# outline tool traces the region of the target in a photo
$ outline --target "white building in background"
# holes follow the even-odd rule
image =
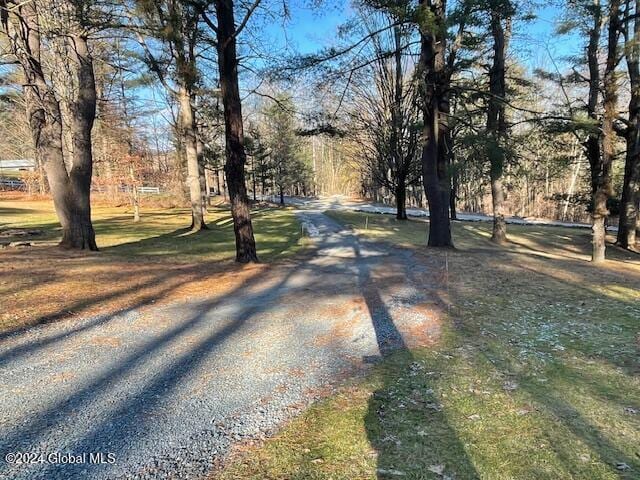
[[[5,160],[0,160],[0,174],[2,170],[35,171],[36,167],[36,163],[34,159],[9,159]]]

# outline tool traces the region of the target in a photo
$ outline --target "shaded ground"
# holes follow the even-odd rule
[[[608,252],[611,259],[601,269],[588,264],[589,234],[575,229],[510,227],[511,245],[498,249],[488,241],[490,224],[455,225],[456,251],[423,250],[426,222],[399,222],[389,217],[330,211],[329,215],[366,238],[418,247],[412,258],[415,263],[432,262],[428,270],[406,273],[408,282],[429,285],[438,278],[449,298],[441,312],[441,334],[438,341],[426,348],[407,346],[383,359],[366,378],[351,383],[330,398],[318,403],[263,445],[238,454],[212,478],[357,479],[581,479],[640,479],[640,257],[612,248]],[[392,313],[390,323],[401,320]]]
[[[40,234],[15,237],[5,237],[0,240],[34,241],[36,246],[22,249],[10,248],[0,250],[0,333],[68,317],[134,308],[153,302],[206,296],[213,292],[221,293],[236,286],[245,278],[263,267],[240,267],[233,265],[235,250],[231,219],[227,209],[212,207],[208,217],[211,229],[194,235],[185,230],[191,219],[186,209],[143,210],[141,223],[133,223],[127,208],[95,206],[93,216],[100,253],[63,252],[55,247],[60,235],[59,228],[50,201],[29,201],[0,198],[0,232],[34,231]],[[287,257],[300,250],[300,226],[291,210],[262,208],[253,212],[260,258],[266,262]],[[228,275],[220,276],[220,271],[229,271]]]
[[[198,478],[206,474],[234,443],[260,438],[315,398],[326,393],[326,386],[379,361],[383,353],[437,343],[441,335],[441,314],[448,302],[436,275],[437,266],[428,259],[417,260],[412,251],[385,244],[361,241],[319,212],[298,213],[317,233],[313,250],[293,262],[243,271],[229,287],[203,298],[85,319],[68,319],[0,339],[0,388],[7,393],[0,407],[0,452],[32,452],[78,454],[94,452],[114,455],[116,463],[55,465],[50,461],[26,465],[0,464],[0,479]]]

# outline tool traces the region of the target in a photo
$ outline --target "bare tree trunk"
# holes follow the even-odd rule
[[[228,189],[226,181],[226,177],[223,172],[222,176],[221,174],[222,180],[222,191],[223,199],[225,202],[228,201],[229,198],[228,193]]]
[[[74,119],[73,126],[75,154],[69,172],[65,163],[62,141],[62,116],[59,102],[47,82],[41,64],[41,41],[37,7],[34,2],[19,2],[2,19],[3,26],[9,37],[11,48],[21,65],[25,78],[24,91],[27,114],[36,153],[46,172],[57,215],[63,229],[63,237],[60,245],[64,248],[97,250],[90,212],[90,189],[92,170],[91,131],[95,115],[96,95],[92,61],[88,51],[85,37],[70,37],[70,41],[74,42],[72,52],[75,71],[78,77],[79,90],[78,97],[74,103]]]
[[[424,13],[434,18],[436,25],[431,22],[421,26],[421,53],[419,63],[421,79],[421,92],[423,99],[423,111],[424,123],[423,132],[424,144],[422,154],[423,183],[429,206],[430,222],[428,245],[439,247],[453,247],[449,210],[450,187],[449,166],[450,135],[448,123],[449,107],[449,84],[445,61],[446,41],[444,29],[446,6],[444,0],[420,0],[421,9],[430,10]]]
[[[93,161],[91,136],[96,112],[97,97],[92,58],[89,52],[86,36],[77,35],[70,38],[72,57],[73,55],[78,83],[78,93],[71,105],[72,118],[70,127],[73,145],[73,160],[69,175],[70,184],[69,201],[71,208],[69,213],[72,218],[69,228],[63,230],[63,238],[60,246],[67,248],[96,250],[95,235],[91,221],[90,194]]]
[[[399,178],[396,187],[395,195],[396,203],[396,218],[399,220],[407,220],[406,207],[406,184],[404,179]]]
[[[593,232],[592,239],[592,262],[604,261],[605,239],[606,232],[604,224],[606,215],[602,216],[603,210],[608,213],[606,207],[606,196],[602,187],[606,178],[606,162],[600,148],[601,135],[600,130],[594,127],[585,141],[585,150],[590,166],[592,200],[591,204],[592,214],[592,228]],[[587,50],[587,60],[589,71],[589,87],[587,107],[587,113],[589,117],[596,125],[599,121],[597,110],[601,85],[600,84],[599,47],[602,25],[602,12],[599,0],[593,0],[593,24],[589,31],[589,42]],[[609,73],[610,78],[613,72]],[[611,138],[608,143],[611,145]]]
[[[600,41],[602,24],[602,14],[599,0],[593,0],[593,24],[589,32],[589,42],[587,50],[587,60],[589,72],[589,83],[587,107],[587,113],[590,120],[596,124],[598,123],[597,111],[600,89],[599,45]],[[585,151],[590,165],[591,183],[592,203],[596,191],[597,179],[600,162],[600,139],[599,130],[595,128],[589,134],[585,142]]]
[[[401,35],[400,26],[394,26],[394,54],[395,64],[394,77],[393,81],[394,85],[393,102],[391,108],[392,131],[391,132],[391,145],[396,179],[395,192],[394,192],[396,203],[396,218],[399,220],[406,220],[406,175],[411,163],[411,158],[405,159],[402,149],[402,126],[403,78]]]
[[[503,244],[507,242],[504,200],[504,189],[502,181],[502,176],[499,170],[497,170],[497,166],[493,166],[496,170],[492,169],[491,176],[492,208],[493,206],[493,226],[491,239],[494,243]]]
[[[245,171],[246,155],[243,143],[243,123],[238,83],[238,63],[236,49],[236,28],[234,20],[233,0],[216,0],[216,11],[218,23],[217,42],[219,75],[224,109],[227,162],[225,168],[231,203],[231,211],[234,223],[234,228],[236,243],[236,261],[243,263],[254,262],[258,261],[254,236],[245,182]]]
[[[505,82],[505,54],[508,35],[502,25],[502,18],[507,12],[502,11],[503,7],[500,11],[492,10],[491,15],[491,30],[494,43],[493,48],[494,52],[492,68],[489,73],[490,80],[489,85],[490,96],[488,102],[487,127],[489,135],[487,152],[490,163],[490,172],[493,214],[493,228],[491,240],[499,244],[507,243],[505,214],[503,178],[505,158],[504,141],[506,135],[505,104],[506,87]],[[507,17],[506,21],[508,33],[511,18]]]
[[[312,172],[313,176],[312,185],[312,190],[311,195],[316,197],[318,188],[318,172],[317,168],[316,147],[316,138],[314,135],[312,138],[311,151],[312,149]]]
[[[636,17],[633,23],[633,35],[631,39],[627,38],[627,46],[625,53],[631,93],[629,104],[629,118],[626,136],[626,152],[625,169],[621,202],[619,226],[617,238],[617,244],[623,248],[630,249],[636,249],[636,232],[638,225],[638,220],[640,197],[640,45],[640,19]],[[635,0],[635,15],[640,14],[640,0]]]
[[[252,191],[253,201],[255,202],[257,201],[256,180],[256,156],[252,157],[252,166],[251,170],[252,182],[252,187],[253,187]]]
[[[192,219],[191,229],[194,231],[199,231],[207,228],[204,220],[203,209],[203,202],[200,178],[200,170],[197,149],[197,135],[195,123],[195,114],[192,101],[192,94],[187,86],[181,85],[178,94],[180,106],[180,112],[179,123],[184,145],[187,168],[187,182],[189,191]]]
[[[39,156],[37,154],[36,157],[37,166],[38,174],[38,184],[39,194],[42,195],[46,194],[46,178],[45,171]]]
[[[205,180],[206,202],[206,207],[210,207],[212,206],[211,195],[211,171],[206,169],[205,170],[205,177],[204,175]]]
[[[200,188],[202,205],[203,219],[208,214],[207,208],[209,195],[207,188],[206,172],[204,153],[204,145],[199,134],[197,137],[197,151],[198,165]]]
[[[617,64],[619,29],[619,0],[611,0],[609,7],[609,26],[607,59],[604,77],[604,113],[602,129],[602,156],[596,171],[593,211],[593,239],[592,262],[599,263],[605,261],[606,239],[606,220],[609,214],[607,206],[607,201],[611,192],[611,170],[614,154],[615,135],[613,124],[617,114],[617,81],[615,69]]]
[[[134,215],[133,222],[140,222],[140,208],[139,195],[136,176],[133,164],[131,163],[129,166],[129,172],[131,181],[132,195],[132,202],[134,211]]]
[[[257,202],[257,195],[256,184],[257,186],[255,173],[254,171],[252,176],[253,190],[253,201],[256,202]]]
[[[627,249],[635,249],[637,240],[638,219],[640,198],[640,104],[636,103],[634,110],[629,113],[630,120],[629,125],[630,132],[627,135],[627,150],[621,204],[620,218],[617,239],[617,244],[621,247]]]
[[[449,205],[450,213],[450,220],[457,220],[457,213],[456,202],[458,198],[458,188],[459,190],[458,181],[459,174],[457,168],[453,168],[452,175],[450,201],[450,207]],[[453,161],[453,154],[452,159]]]

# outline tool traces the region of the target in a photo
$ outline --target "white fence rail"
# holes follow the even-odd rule
[[[0,189],[17,190],[24,190],[26,186],[25,182],[21,180],[2,178],[4,179],[0,179]],[[158,195],[162,193],[161,188],[156,186],[138,186],[137,191],[141,194]],[[109,188],[103,185],[92,185],[91,190],[95,192],[104,193],[109,193]],[[127,193],[131,192],[131,187],[127,185],[119,185],[117,188],[118,192]]]
[[[137,189],[138,193],[142,194],[146,194],[157,195],[162,193],[161,187],[154,186],[138,186]],[[109,187],[102,185],[92,185],[91,189],[95,192],[102,193],[109,193]],[[127,185],[121,185],[117,186],[117,192],[127,193],[131,193],[131,187]]]
[[[21,190],[25,188],[25,184],[24,182],[20,180],[8,179],[0,179],[0,187],[7,189],[16,190]]]
[[[160,194],[161,192],[159,187],[148,187],[140,186],[142,187],[137,187],[138,192],[144,194]]]

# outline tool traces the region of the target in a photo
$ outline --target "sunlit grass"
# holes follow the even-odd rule
[[[579,258],[587,258],[591,237],[590,229],[537,226],[508,225],[508,237],[511,242],[510,249],[521,247],[529,249],[529,253],[540,255],[558,253]],[[416,246],[425,246],[428,235],[428,220],[415,218],[405,221],[396,220],[392,215],[369,214],[341,211],[326,211],[327,215],[354,229],[358,233],[365,234],[369,237],[385,240],[391,240],[395,243]],[[469,250],[494,246],[490,241],[492,227],[490,222],[453,222],[453,233],[455,246],[459,250]],[[632,254],[610,249],[608,253],[617,259],[638,259]]]
[[[262,264],[254,267],[234,264],[235,240],[230,214],[225,208],[211,207],[208,217],[209,230],[196,233],[189,232],[190,216],[186,209],[143,208],[141,221],[134,224],[130,209],[123,207],[93,206],[93,219],[100,253],[63,251],[55,247],[60,238],[60,230],[50,201],[14,201],[0,200],[0,231],[16,229],[20,232],[37,230],[39,234],[4,236],[0,240],[4,243],[14,240],[33,242],[31,248],[8,248],[0,250],[0,332],[12,330],[65,318],[133,308],[181,299],[216,295],[239,286],[244,278],[267,268],[269,263],[293,255],[305,247],[300,228],[293,212],[288,209],[264,208],[253,210],[253,216],[258,254]]]
[[[172,260],[218,260],[234,258],[235,248],[232,218],[227,208],[211,207],[207,216],[208,230],[196,233],[189,232],[190,214],[188,209],[167,209],[151,208],[143,210],[140,222],[134,223],[131,208],[97,205],[92,208],[92,217],[98,245],[104,254],[131,257],[161,258],[170,256]],[[299,224],[290,209],[262,208],[252,211],[259,256],[266,262],[298,250],[301,234]],[[60,229],[51,201],[0,201],[0,228],[5,229],[14,228],[40,231],[40,234],[25,239],[39,242],[54,242],[60,239]],[[5,241],[26,240],[22,237],[8,237]]]
[[[426,222],[399,222],[389,216],[330,211],[330,215],[364,236],[419,248],[422,254],[448,262],[451,309],[444,339],[434,347],[398,352],[377,365],[367,377],[344,387],[340,393],[317,404],[263,446],[232,458],[221,478],[360,479],[558,479],[635,479],[640,477],[640,258],[611,248],[609,262],[601,269],[588,264],[589,231],[546,227],[509,227],[512,244],[501,249],[488,242],[490,224],[455,224],[456,251],[425,250]]]

